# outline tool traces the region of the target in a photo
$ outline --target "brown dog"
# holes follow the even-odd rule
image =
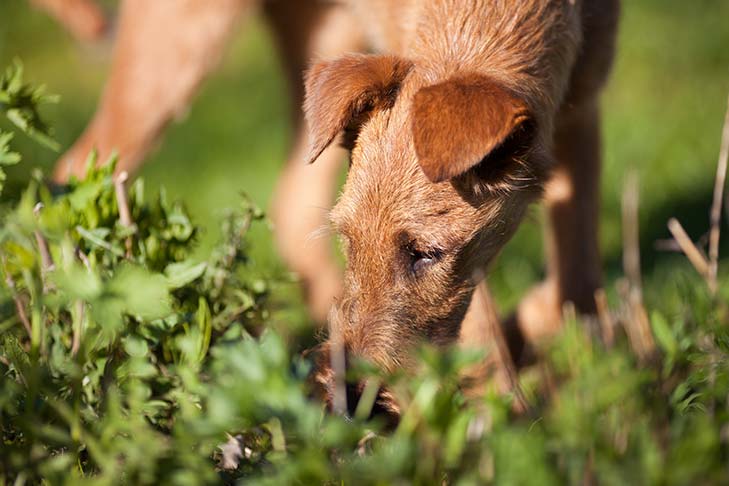
[[[581,312],[594,312],[594,292],[600,284],[596,220],[598,211],[599,149],[598,95],[612,60],[618,5],[616,0],[573,1],[565,0],[445,0],[429,2],[353,2],[366,26],[374,26],[385,55],[353,55],[315,65],[307,75],[305,112],[312,132],[311,162],[342,132],[343,144],[352,151],[347,184],[332,214],[332,223],[344,240],[347,256],[344,291],[330,324],[337,344],[344,348],[343,364],[353,356],[363,356],[387,370],[409,366],[411,345],[424,341],[445,345],[479,333],[472,329],[489,318],[472,304],[469,319],[463,322],[482,272],[515,231],[529,203],[545,193],[551,224],[548,280],[523,303],[518,312],[519,323],[529,338],[535,339],[559,325],[562,303],[572,301]],[[335,373],[325,364],[318,377],[333,397]],[[351,402],[360,388],[355,385],[347,394]]]
[[[484,288],[476,289],[486,267],[516,230],[528,205],[544,194],[549,216],[547,280],[521,304],[516,315],[523,332],[532,340],[558,327],[563,303],[571,300],[580,312],[594,311],[593,295],[601,280],[597,239],[600,158],[598,96],[612,61],[619,0],[352,0],[343,5],[311,0],[280,0],[263,3],[287,67],[294,101],[302,100],[302,72],[311,56],[329,59],[312,67],[307,76],[305,110],[311,134],[309,146],[298,111],[293,115],[300,132],[279,185],[272,212],[282,255],[307,285],[314,315],[322,319],[340,288],[339,272],[329,256],[329,241],[318,239],[302,252],[302,242],[323,223],[321,213],[305,211],[330,204],[340,155],[328,146],[341,135],[342,145],[352,152],[347,183],[330,219],[346,244],[347,262],[342,295],[331,317],[333,334],[349,355],[364,356],[386,369],[408,366],[410,347],[418,342],[484,344],[496,337],[483,325],[491,320]],[[161,129],[183,107],[212,65],[237,17],[253,2],[248,0],[125,0],[122,6],[118,40],[111,75],[100,106],[89,128],[56,168],[57,180],[80,172],[87,153],[95,145],[103,156],[115,148],[121,151],[121,170],[135,170]],[[337,375],[326,364],[318,378],[331,392]],[[362,31],[378,55],[342,54],[363,49]]]

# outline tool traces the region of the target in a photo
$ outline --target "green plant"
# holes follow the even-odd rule
[[[267,484],[719,484],[726,483],[729,429],[729,277],[720,274],[718,294],[712,295],[700,279],[678,268],[650,291],[656,302],[648,324],[658,346],[646,357],[633,351],[627,300],[618,302],[627,333],[617,331],[614,344],[604,345],[587,324],[570,317],[563,332],[541,351],[541,364],[523,372],[521,385],[533,408],[523,415],[513,414],[509,397],[488,393],[482,400],[467,401],[458,387],[458,371],[480,356],[461,351],[424,348],[419,353],[420,370],[413,376],[381,376],[366,367],[359,371],[374,380],[386,381],[405,410],[397,429],[385,433],[382,422],[363,420],[369,410],[351,420],[324,413],[322,405],[311,399],[307,378],[312,365],[272,328],[266,302],[271,283],[259,278],[247,255],[246,232],[263,215],[247,201],[224,217],[222,242],[206,257],[197,260],[194,251],[199,230],[180,203],[169,202],[164,192],[149,199],[140,180],[126,188],[123,179],[113,178],[114,162],[97,169],[91,156],[86,177],[52,193],[36,174],[21,197],[0,214],[0,261],[4,284],[0,288],[0,481],[4,484],[212,484],[237,481]],[[37,128],[37,98],[30,97],[26,112]],[[33,93],[30,87],[17,88],[15,92]]]
[[[15,127],[45,146],[55,150],[59,147],[57,143],[53,138],[51,128],[43,122],[38,110],[39,105],[47,103],[54,103],[58,101],[58,97],[46,94],[44,86],[34,87],[23,82],[23,66],[17,59],[14,64],[8,67],[0,77],[0,111]],[[3,185],[6,177],[2,167],[17,164],[20,160],[20,154],[11,151],[9,145],[14,136],[13,132],[0,130],[0,194],[2,193]]]

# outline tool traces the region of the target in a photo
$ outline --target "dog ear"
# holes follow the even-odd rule
[[[374,110],[388,108],[393,105],[401,84],[412,66],[410,62],[394,56],[384,55],[349,55],[336,60],[318,63],[309,70],[305,78],[305,94],[304,111],[310,134],[310,148],[307,160],[311,164],[330,145],[340,132],[346,131],[346,139],[352,144],[359,128],[371,115]]]
[[[454,79],[420,89],[414,96],[412,111],[412,127],[414,146],[421,167],[426,176],[434,183],[449,180],[466,172],[477,165],[496,149],[503,145],[507,140],[522,132],[530,118],[528,108],[524,102],[485,76],[473,75]]]

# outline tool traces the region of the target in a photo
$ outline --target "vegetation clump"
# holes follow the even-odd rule
[[[247,201],[224,217],[221,243],[205,258],[196,257],[197,228],[181,203],[170,202],[163,191],[150,199],[140,179],[127,188],[124,179],[113,177],[114,162],[97,169],[91,156],[86,177],[51,191],[36,174],[18,199],[4,202],[0,216],[0,433],[0,484],[214,484],[240,481],[267,484],[722,484],[729,480],[729,278],[719,273],[716,293],[693,275],[678,271],[657,290],[663,304],[644,319],[652,345],[636,353],[631,302],[618,302],[623,312],[606,314],[611,339],[569,316],[563,332],[540,351],[540,364],[522,374],[521,386],[532,407],[522,415],[512,414],[510,397],[489,394],[477,402],[467,402],[458,387],[458,371],[481,356],[462,351],[422,348],[417,376],[382,376],[364,369],[374,381],[387,381],[405,410],[396,429],[386,434],[384,423],[366,420],[371,404],[365,399],[352,419],[324,413],[322,405],[311,399],[307,379],[312,365],[293,351],[298,346],[272,328],[266,302],[271,284],[259,278],[247,256],[246,231],[263,215]],[[22,82],[22,71],[15,66],[0,80],[0,109],[20,130],[52,147],[51,133],[38,116],[38,103],[50,99]],[[12,134],[0,132],[0,165],[19,162],[10,148]]]

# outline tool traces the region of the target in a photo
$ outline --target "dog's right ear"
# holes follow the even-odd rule
[[[310,134],[310,146],[307,162],[312,164],[342,131],[346,132],[345,147],[348,141],[353,143],[360,126],[368,119],[375,110],[392,107],[402,82],[412,67],[411,63],[395,56],[385,55],[349,55],[333,61],[327,61],[316,64],[306,73],[304,111]]]

